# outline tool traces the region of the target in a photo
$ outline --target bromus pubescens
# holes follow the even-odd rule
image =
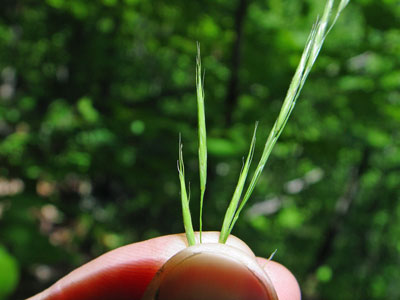
[[[239,179],[228,208],[226,212],[221,231],[219,242],[225,243],[244,206],[249,199],[265,166],[273,148],[282,132],[293,110],[300,93],[324,42],[325,38],[336,22],[340,14],[350,0],[341,0],[339,4],[332,22],[328,23],[333,9],[334,0],[329,0],[326,5],[322,17],[316,21],[307,40],[306,45],[295,73],[293,77],[285,98],[280,112],[266,141],[262,155],[243,198],[242,194],[253,156],[256,137],[257,122],[256,124],[248,155],[240,174]],[[200,47],[197,43],[196,74],[196,78],[198,117],[199,153],[200,187],[201,192],[200,201],[200,242],[201,244],[202,221],[202,211],[206,184],[207,168],[206,132],[204,102],[204,78],[202,74],[200,52]],[[183,216],[186,233],[189,245],[194,245],[195,241],[185,184],[183,165],[182,146],[180,140],[179,145],[179,174],[181,185],[181,192]]]
[[[206,261],[214,271],[221,268],[228,272],[229,267],[244,264],[253,276],[256,282],[262,282],[262,287],[254,294],[238,295],[236,291],[234,299],[278,299],[273,287],[268,277],[257,264],[250,263],[247,256],[225,244],[240,214],[251,195],[259,179],[274,146],[282,132],[293,110],[302,89],[323,44],[326,37],[350,0],[340,0],[333,16],[332,15],[335,0],[328,0],[321,18],[318,18],[310,33],[298,66],[290,84],[280,112],[268,136],[260,159],[246,189],[245,186],[253,157],[256,140],[257,122],[255,128],[247,156],[239,176],[237,184],[225,215],[219,237],[219,243],[211,244],[202,243],[202,213],[207,176],[207,157],[205,111],[204,106],[205,97],[204,90],[204,74],[201,66],[200,47],[197,43],[196,76],[198,123],[200,186],[200,213],[199,244],[196,243],[189,206],[189,198],[186,187],[181,140],[179,138],[179,153],[178,168],[181,191],[182,208],[185,231],[189,247],[179,253],[169,260],[155,277],[146,294],[144,299],[229,299],[220,295],[216,296],[210,295],[209,291],[203,291],[198,287],[202,285],[200,278],[192,288],[198,292],[203,292],[205,297],[192,297],[186,294],[181,294],[172,292],[175,281],[169,278],[183,279],[186,271],[190,269],[189,265],[198,267]],[[179,272],[179,276],[175,277],[174,272]],[[254,257],[249,259],[255,262]],[[218,264],[221,260],[226,262]],[[207,288],[207,283],[203,284]]]

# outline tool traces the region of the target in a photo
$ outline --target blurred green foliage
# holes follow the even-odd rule
[[[205,230],[219,230],[256,122],[260,121],[255,160],[261,152],[263,144],[276,117],[312,24],[325,3],[319,0],[160,1],[126,0],[85,1],[81,0],[2,0],[0,7],[0,231],[0,277],[7,272],[14,275],[0,280],[0,298],[21,299],[40,291],[74,268],[104,252],[122,245],[160,235],[183,231],[176,165],[178,153],[178,133],[182,133],[187,177],[192,183],[192,199],[198,199],[195,75],[196,40],[201,42],[204,68],[209,155],[209,170],[203,224]],[[275,259],[287,265],[299,280],[305,299],[400,299],[400,191],[400,8],[398,1],[352,0],[327,40],[292,117],[271,157],[247,209],[233,232],[250,245],[257,255],[268,257],[277,248]],[[198,215],[198,206],[192,200],[192,215]],[[19,273],[19,285],[14,290]]]
[[[0,271],[1,269],[0,278],[0,299],[3,299],[14,290],[17,285],[19,276],[17,263],[15,257],[11,256],[4,248],[0,247]]]

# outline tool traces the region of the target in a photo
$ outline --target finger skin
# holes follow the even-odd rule
[[[277,293],[279,300],[301,300],[301,291],[296,279],[292,273],[285,267],[277,262],[268,260],[264,258],[257,257],[256,259],[266,272],[271,280],[274,287]]]
[[[91,261],[68,274],[46,290],[27,300],[95,300],[109,299],[122,300],[128,299],[140,300],[146,288],[160,267],[170,258],[178,252],[187,247],[187,242],[184,234],[178,234],[164,236],[129,245],[113,250]],[[301,298],[297,282],[291,273],[284,267],[276,263],[268,262],[265,267],[275,286],[280,300],[296,300]],[[254,256],[249,247],[243,242],[231,235],[227,240],[227,244],[238,248]],[[218,243],[219,232],[203,232],[203,243]],[[293,294],[296,298],[284,298]],[[279,284],[281,279],[286,284]],[[261,259],[259,263],[266,264]]]
[[[179,252],[166,262],[163,266],[157,273],[148,287],[142,300],[250,300],[278,300],[275,289],[266,273],[252,254],[247,253],[236,247],[219,243],[201,243],[186,248]]]

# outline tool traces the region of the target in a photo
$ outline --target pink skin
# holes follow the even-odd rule
[[[187,247],[186,239],[184,234],[175,234],[156,238],[122,247],[109,252],[91,261],[68,274],[46,290],[28,299],[29,300],[50,300],[54,299],[61,300],[72,299],[76,300],[103,299],[125,300],[123,299],[137,300],[141,299],[148,285],[156,273],[166,261],[180,251]],[[279,263],[261,258],[256,258],[248,246],[243,241],[231,235],[227,241],[227,245],[233,246],[253,257],[264,269],[268,275],[277,293],[279,300],[301,300],[300,291],[297,281],[290,271]],[[203,243],[218,243],[219,232],[203,232]]]

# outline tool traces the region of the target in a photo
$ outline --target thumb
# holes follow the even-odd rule
[[[63,300],[72,299],[76,300],[105,299],[122,300],[126,299],[137,300],[141,299],[147,287],[159,269],[174,255],[187,247],[186,239],[184,234],[175,234],[156,238],[122,247],[109,252],[80,267],[64,277],[42,293],[32,297],[28,300],[46,300],[59,299]],[[280,300],[300,300],[298,285],[292,274],[281,265],[270,262],[265,267],[273,283],[285,279],[287,284],[281,286],[277,285],[276,291]],[[244,242],[232,236],[228,240],[226,244],[245,252],[250,256],[255,256]],[[203,232],[203,243],[218,243],[219,232]],[[281,294],[285,296],[280,289],[297,291],[296,298],[281,298]]]
[[[239,249],[228,245],[217,243],[202,243],[184,249],[167,261],[154,278],[150,284],[142,300],[234,300],[278,300],[276,292],[268,276],[258,263],[254,256]]]

